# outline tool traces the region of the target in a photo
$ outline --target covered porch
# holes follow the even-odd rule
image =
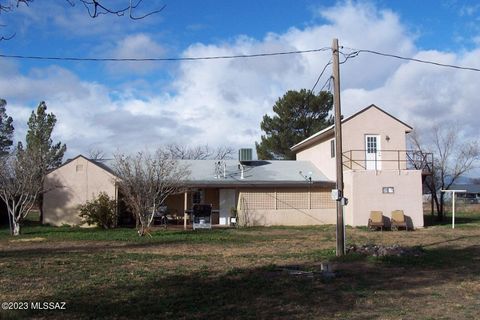
[[[237,197],[237,190],[225,188],[189,188],[182,193],[169,196],[164,203],[166,212],[169,217],[169,225],[181,226],[185,229],[191,228],[192,209],[195,204],[210,204],[212,208],[211,222],[212,226],[227,227],[232,225],[235,221],[230,218],[236,217]]]

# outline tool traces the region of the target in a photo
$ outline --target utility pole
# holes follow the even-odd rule
[[[337,215],[336,232],[336,256],[341,256],[345,255],[345,235],[343,211],[343,207],[347,201],[343,194],[344,185],[343,184],[343,168],[342,141],[341,118],[340,89],[339,55],[338,39],[333,39],[332,48],[333,60],[333,72],[334,94],[334,120],[336,169],[336,211]]]

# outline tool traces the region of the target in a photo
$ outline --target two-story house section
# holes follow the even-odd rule
[[[422,175],[426,174],[424,160],[418,161],[418,153],[407,150],[406,135],[414,129],[410,126],[374,105],[370,106],[342,120],[342,142],[344,178],[344,195],[350,200],[345,209],[345,221],[346,225],[359,226],[366,225],[371,211],[382,211],[385,217],[390,217],[390,213],[394,210],[403,210],[411,227],[423,227],[422,190]],[[297,160],[309,160],[331,180],[336,180],[336,172],[334,126],[330,126],[295,145],[291,148],[296,154]]]

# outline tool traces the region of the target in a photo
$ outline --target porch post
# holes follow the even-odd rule
[[[184,230],[188,229],[187,228],[187,213],[188,195],[188,191],[185,191],[184,194]]]

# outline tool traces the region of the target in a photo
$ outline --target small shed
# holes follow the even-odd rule
[[[71,225],[78,225],[83,224],[79,215],[79,206],[97,197],[100,192],[105,192],[110,198],[118,200],[118,193],[115,182],[115,177],[111,169],[99,161],[95,161],[87,158],[82,155],[78,155],[77,157],[67,160],[63,165],[47,174],[45,181],[45,189],[49,190],[44,196],[43,211],[44,209],[43,223],[59,226],[64,224]]]

